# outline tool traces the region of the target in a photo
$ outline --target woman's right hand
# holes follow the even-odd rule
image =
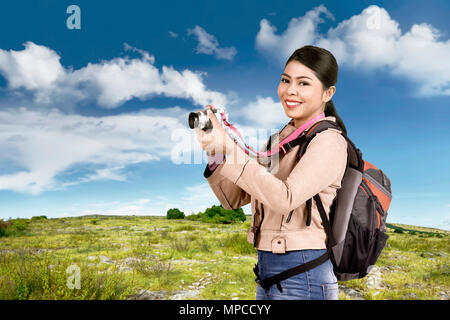
[[[212,140],[210,136],[208,136],[204,130],[197,128],[194,129],[197,134],[197,139],[200,144],[202,149],[206,151],[207,153],[208,156],[212,156],[215,154],[213,149],[210,154],[207,150],[206,150],[208,145],[212,142]],[[204,110],[200,109],[195,112],[204,112]]]
[[[225,155],[232,149],[235,143],[229,136],[216,117],[210,110],[215,106],[211,105],[207,105],[205,109],[207,110],[207,114],[212,124],[213,128],[210,130],[206,131],[196,128],[197,138],[203,150],[207,152],[208,156],[213,156],[216,154],[221,154]],[[199,112],[204,111],[202,110],[198,110]]]

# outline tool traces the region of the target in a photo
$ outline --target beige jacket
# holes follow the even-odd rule
[[[326,249],[326,236],[316,204],[312,200],[311,222],[310,226],[306,226],[306,201],[318,193],[328,215],[332,203],[337,191],[340,187],[347,163],[347,143],[344,137],[334,129],[328,129],[318,134],[310,143],[301,159],[297,162],[298,145],[285,155],[281,151],[277,170],[269,170],[252,158],[239,148],[235,148],[217,168],[212,173],[206,168],[205,175],[213,191],[225,209],[236,209],[251,202],[252,214],[252,225],[248,232],[247,240],[252,243],[254,239],[254,226],[259,224],[261,217],[261,204],[264,204],[264,217],[256,244],[257,250],[270,251],[277,253],[284,253],[291,250],[314,249]],[[279,140],[280,142],[296,129],[292,119],[280,133]],[[289,212],[294,209],[290,222],[285,222]],[[328,120],[335,121],[335,117],[327,117],[317,121]],[[273,175],[270,171],[276,171]]]

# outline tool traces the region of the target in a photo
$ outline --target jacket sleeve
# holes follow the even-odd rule
[[[222,163],[213,170],[210,169],[209,165],[207,165],[204,172],[204,176],[207,180],[212,190],[224,208],[228,210],[235,209],[239,208],[251,202],[251,196],[247,192],[230,180],[225,175],[221,174],[221,170],[226,162],[225,158]],[[269,141],[267,141],[265,145],[261,150],[266,150]],[[243,152],[240,155],[245,154],[240,148],[237,148]],[[240,160],[246,160],[246,157]],[[265,170],[263,166],[263,170]]]
[[[251,201],[250,195],[241,188],[229,180],[224,176],[220,174],[221,169],[226,161],[224,158],[224,161],[213,170],[211,171],[208,165],[206,167],[204,172],[204,176],[207,180],[212,190],[224,208],[228,210],[235,209],[239,208],[247,204]]]
[[[220,165],[220,175],[227,178],[223,183],[227,196],[238,203],[238,200],[245,199],[238,197],[248,193],[278,213],[284,214],[296,208],[333,183],[345,171],[347,160],[347,143],[344,137],[336,131],[329,129],[318,134],[309,144],[306,151],[285,180],[281,180],[271,174],[263,167],[239,148],[235,148],[227,155],[227,161]]]

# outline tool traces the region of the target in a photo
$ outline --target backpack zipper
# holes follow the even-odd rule
[[[363,180],[361,183],[360,187],[364,190],[370,201],[374,204],[377,221],[377,229],[380,229],[381,223],[381,216],[385,216],[385,212],[378,200],[378,198],[373,193],[370,189],[366,182]]]
[[[373,177],[366,173],[363,173],[363,177],[365,178],[372,183],[390,199],[392,199],[392,194],[383,186],[376,180]]]

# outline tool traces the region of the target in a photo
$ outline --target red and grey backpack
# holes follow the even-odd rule
[[[336,277],[340,281],[362,278],[368,274],[375,264],[388,238],[386,231],[386,222],[387,212],[392,198],[391,183],[383,171],[363,159],[360,151],[334,121],[323,120],[318,122],[294,140],[282,147],[288,152],[299,144],[298,161],[305,151],[311,140],[319,133],[330,128],[339,130],[348,143],[347,154],[347,166],[339,189],[331,207],[328,219],[319,194],[308,200],[306,225],[310,224],[312,198],[315,201],[327,236],[327,252],[318,258],[265,279],[260,279],[258,265],[255,266],[256,282],[266,289],[270,288],[274,283],[282,291],[280,282],[290,277],[311,269],[331,259]],[[262,222],[254,229],[259,229]],[[270,149],[271,138],[268,144]]]

